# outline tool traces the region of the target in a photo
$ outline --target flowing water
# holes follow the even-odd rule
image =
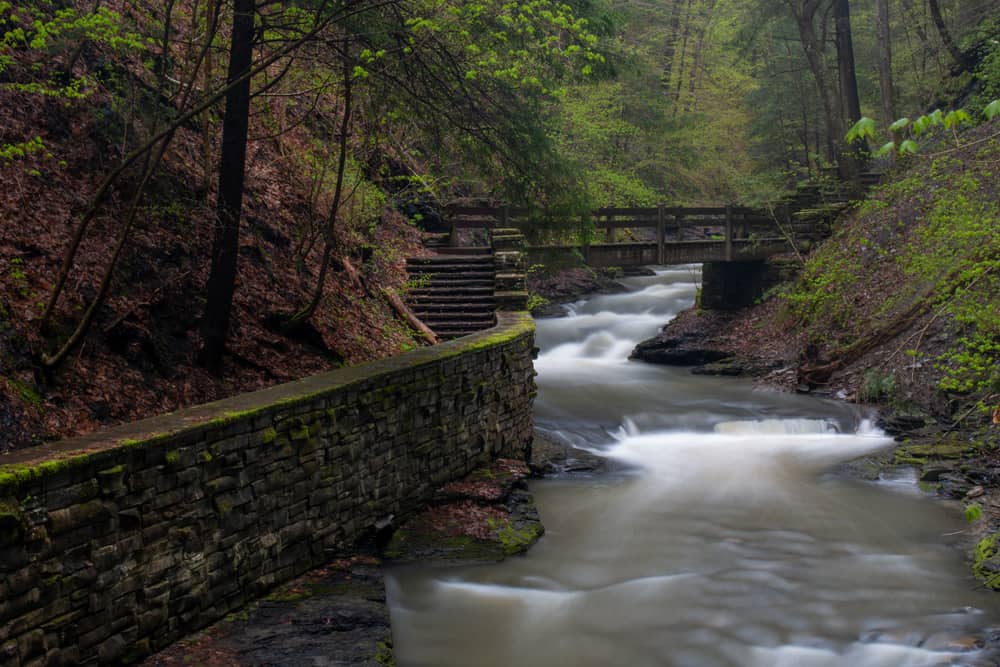
[[[958,653],[967,635],[979,632],[997,618],[995,603],[976,588],[952,540],[964,523],[956,510],[922,496],[911,478],[866,483],[835,473],[837,463],[891,446],[852,406],[754,389],[745,381],[692,376],[687,371],[626,361],[632,347],[693,301],[698,278],[696,266],[659,271],[655,277],[628,279],[629,293],[597,296],[572,306],[568,317],[540,320],[536,425],[543,431],[611,458],[612,473],[531,483],[547,534],[528,554],[497,565],[399,568],[388,579],[397,661],[403,667],[746,665],[777,666],[995,664],[983,652]]]

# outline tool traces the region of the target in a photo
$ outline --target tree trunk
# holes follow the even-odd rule
[[[247,77],[227,92],[224,116],[217,207],[217,222],[213,241],[212,264],[206,291],[207,300],[201,328],[203,343],[199,361],[207,368],[217,371],[220,367],[228,333],[236,278],[240,220],[242,209],[249,120],[251,80]],[[251,68],[254,30],[254,0],[234,0],[234,13],[227,81],[237,80]]]
[[[843,127],[853,126],[861,117],[860,101],[858,92],[853,45],[849,0],[834,0],[835,35],[842,109],[844,123]],[[840,175],[843,180],[853,180],[857,177],[862,159],[860,153],[863,142],[859,142],[854,146],[845,146],[838,162]],[[837,136],[837,142],[842,145],[844,140],[843,136]]]
[[[835,0],[834,10],[835,14],[835,28],[838,66],[842,101],[844,113],[844,118],[848,125],[852,125],[861,119],[860,101],[858,91],[854,54],[849,0]]]
[[[819,0],[806,0],[800,3],[796,0],[788,0],[793,12],[806,58],[814,78],[823,108],[828,157],[832,162],[838,158],[836,147],[842,140],[844,133],[840,114],[835,107],[824,56],[824,41],[815,32],[813,22],[820,5]]]
[[[957,65],[962,66],[965,64],[965,58],[950,33],[944,21],[938,0],[928,0],[929,6],[934,23],[941,38],[946,48]]]
[[[879,77],[881,101],[881,107],[883,118],[883,126],[886,130],[895,121],[894,90],[892,68],[892,57],[891,34],[889,0],[876,0],[876,9],[877,17],[876,21],[877,39],[879,47]]]

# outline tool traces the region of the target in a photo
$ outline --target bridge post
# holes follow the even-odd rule
[[[615,232],[614,228],[612,224],[612,215],[608,212],[605,217],[606,228],[605,231],[605,242],[609,244],[615,243]]]
[[[659,204],[657,208],[657,225],[656,229],[657,249],[657,263],[662,266],[665,261],[665,213],[663,204]]]
[[[733,215],[732,206],[727,203],[725,213],[725,260],[729,262],[733,261],[733,234],[734,230],[733,221]]]

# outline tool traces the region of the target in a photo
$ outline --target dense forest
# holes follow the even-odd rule
[[[525,204],[550,221],[572,221],[598,205],[775,201],[802,181],[851,180],[872,158],[881,169],[993,115],[1000,94],[1000,2],[996,0],[0,0],[0,450],[90,429],[414,348],[421,340],[396,316],[386,292],[405,290],[404,257],[419,253],[421,229],[433,229],[442,204]],[[965,110],[920,137],[901,117]],[[805,317],[816,304],[803,297],[797,303]]]

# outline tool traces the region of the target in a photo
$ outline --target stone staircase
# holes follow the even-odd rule
[[[490,235],[491,246],[454,247],[446,235],[429,234],[424,237],[424,247],[434,251],[434,255],[407,259],[407,271],[411,285],[405,301],[416,316],[443,340],[461,337],[494,326],[496,310],[525,310],[527,304],[525,243],[523,234],[518,229],[493,229]]]
[[[434,248],[440,254],[407,259],[407,270],[411,284],[416,286],[409,290],[406,300],[414,314],[443,340],[464,336],[494,326],[496,308],[494,259],[489,248],[455,248],[464,251],[476,250],[476,252],[450,253],[446,247]]]

